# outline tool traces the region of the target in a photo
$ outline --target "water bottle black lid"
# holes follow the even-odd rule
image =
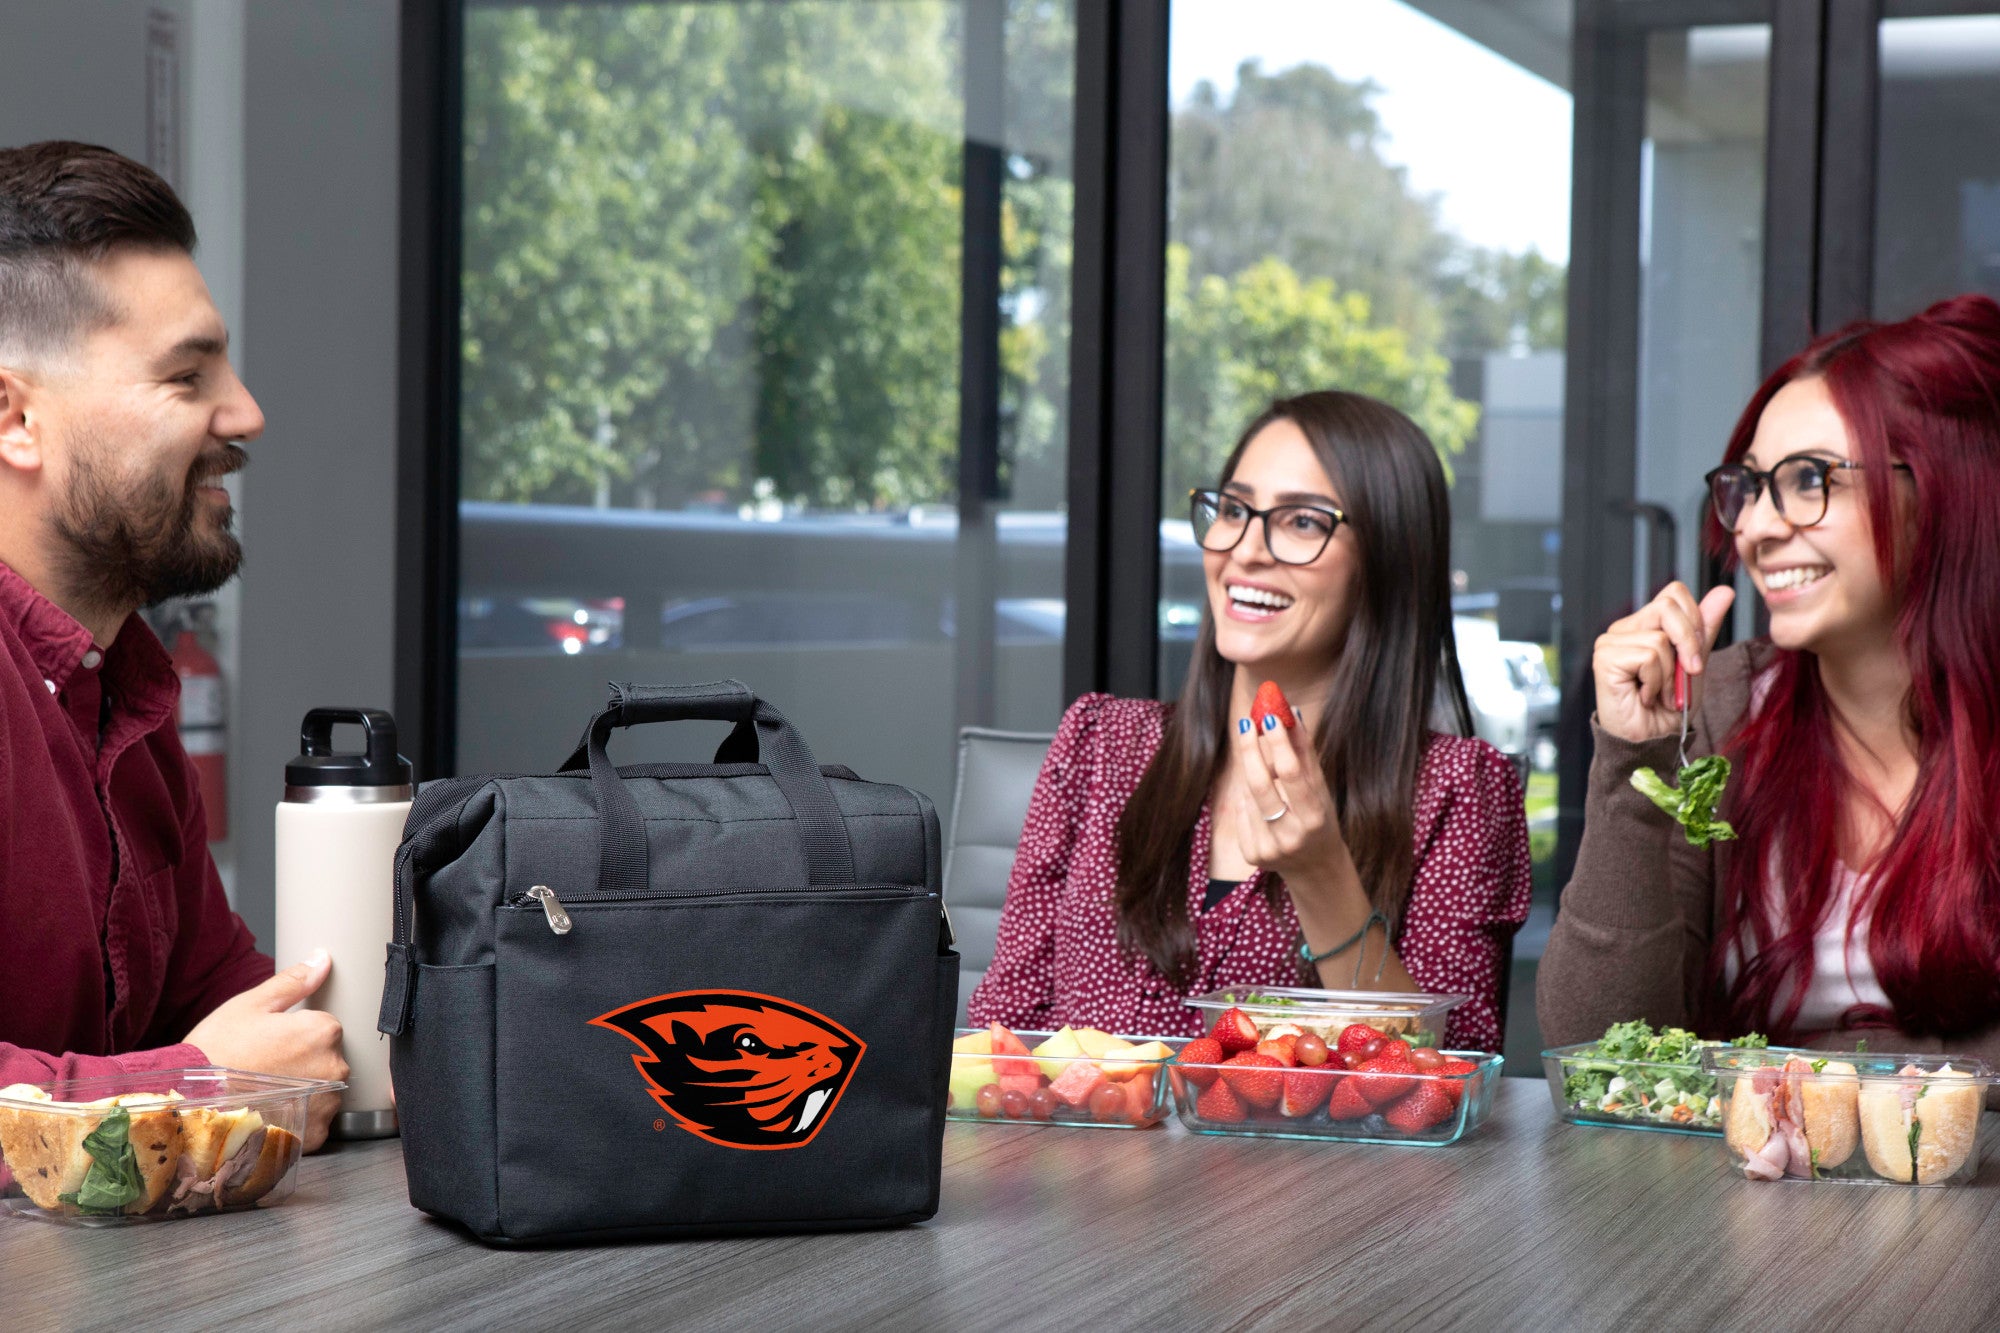
[[[301,723],[301,754],[286,764],[285,780],[287,787],[358,787],[403,786],[413,783],[412,765],[397,752],[397,728],[391,713],[378,708],[323,707],[310,710]],[[332,746],[332,729],[339,724],[359,725],[367,736],[364,753],[334,753]]]

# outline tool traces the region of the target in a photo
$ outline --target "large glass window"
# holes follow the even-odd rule
[[[457,769],[467,772],[547,767],[566,753],[609,678],[660,683],[739,677],[796,719],[823,758],[948,799],[956,721],[1048,730],[1060,711],[1074,38],[1069,6],[1026,0],[683,0],[677,3],[469,5],[464,28],[461,501]],[[707,758],[719,727],[652,728],[619,742],[620,758]]]
[[[1450,475],[1457,642],[1479,734],[1519,759],[1527,776],[1531,839],[1542,880],[1554,849],[1557,686],[1553,675],[1559,603],[1566,266],[1569,248],[1572,121],[1567,6],[1541,6],[1462,30],[1397,0],[1176,0],[1171,43],[1172,125],[1159,687],[1167,697],[1180,690],[1204,598],[1201,565],[1185,518],[1187,489],[1212,485],[1241,428],[1275,396],[1326,387],[1363,391],[1403,408],[1430,435]],[[1516,985],[1515,1010],[1531,1010],[1532,974]]]
[[[1674,578],[1701,588],[1700,528],[1707,496],[1702,476],[1719,462],[1734,422],[1762,378],[1759,367],[1770,27],[1764,23],[1665,30],[1649,36],[1641,188],[1640,353],[1632,605],[1641,604]],[[1743,596],[1738,604],[1738,634],[1749,634],[1755,599]]]
[[[1880,28],[1881,85],[1879,111],[1873,309],[1880,318],[1899,319],[1942,297],[1972,290],[2000,298],[2000,116],[2000,14],[1889,19]]]

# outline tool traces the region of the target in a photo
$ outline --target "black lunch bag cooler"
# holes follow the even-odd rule
[[[699,685],[611,688],[611,699],[558,773],[457,778],[425,784],[411,811],[396,866],[396,915],[379,1026],[389,1037],[410,1200],[494,1243],[863,1227],[918,1222],[935,1214],[959,964],[942,911],[938,816],[922,793],[818,765],[795,727],[738,681]],[[613,728],[686,719],[735,721],[713,764],[612,766],[605,744]]]

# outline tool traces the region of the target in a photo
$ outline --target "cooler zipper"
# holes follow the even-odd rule
[[[622,895],[594,895],[571,897],[572,903],[610,903],[655,902],[671,900],[699,901],[726,898],[760,899],[775,895],[801,895],[823,900],[854,901],[856,891],[867,895],[862,901],[894,896],[905,897],[941,898],[938,894],[911,887],[886,886],[871,888],[856,885],[854,889],[832,889],[805,886],[789,889],[727,891],[709,894],[655,894],[638,897]],[[570,933],[574,923],[563,904],[547,885],[536,885],[509,901],[509,906],[519,909],[539,904],[554,935],[561,936]],[[942,899],[939,912],[943,915]]]
[[[552,890],[546,886],[538,885],[530,888],[522,898],[516,900],[516,905],[522,905],[528,900],[539,901],[544,911],[551,931],[558,936],[567,934],[573,929],[573,922]]]

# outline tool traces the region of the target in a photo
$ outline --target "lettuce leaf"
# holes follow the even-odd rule
[[[1631,785],[1683,826],[1685,836],[1690,845],[1706,848],[1711,842],[1734,839],[1737,835],[1729,823],[1715,817],[1730,770],[1728,758],[1709,754],[1679,769],[1677,787],[1668,786],[1651,767],[1637,767],[1630,778]]]
[[[122,1105],[104,1116],[96,1128],[82,1140],[82,1145],[93,1161],[77,1191],[60,1195],[59,1200],[76,1205],[83,1212],[93,1214],[116,1213],[145,1194],[145,1188],[135,1152],[130,1143],[130,1114]]]

